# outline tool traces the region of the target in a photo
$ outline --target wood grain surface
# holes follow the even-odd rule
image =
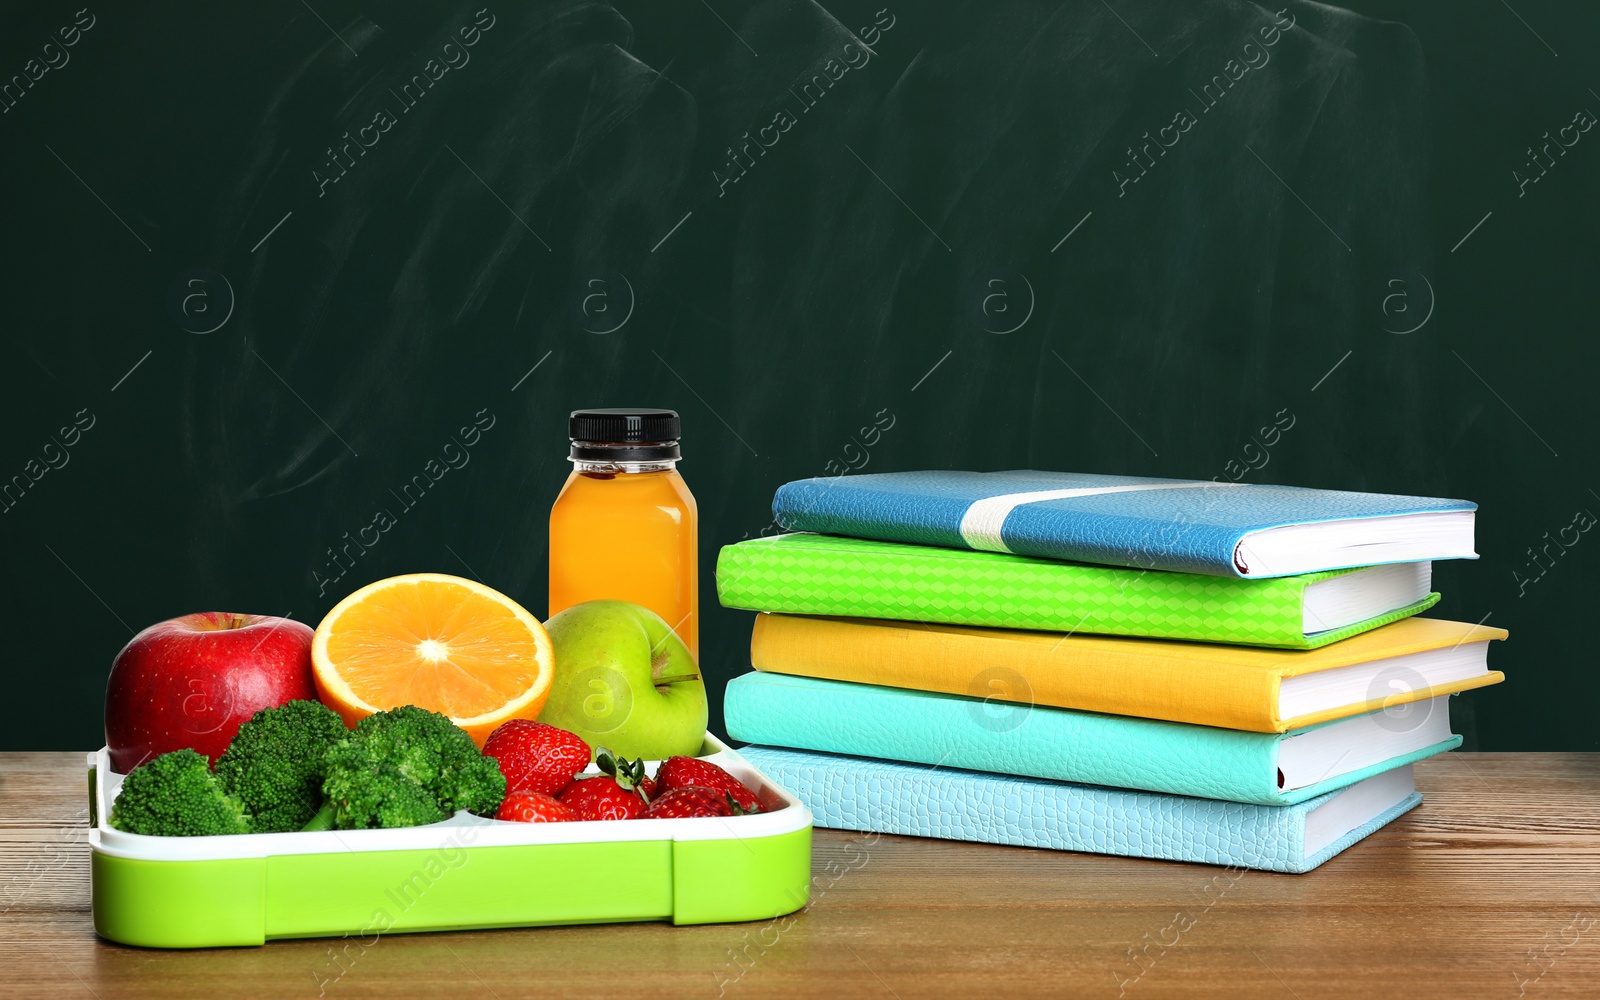
[[[386,936],[364,949],[335,956],[328,940],[278,941],[259,948],[166,952],[117,946],[95,938],[90,918],[83,755],[72,753],[0,754],[0,997],[433,997],[498,1000],[520,997],[925,997],[1202,997],[1292,1000],[1344,997],[1600,997],[1600,754],[1451,754],[1416,765],[1424,805],[1312,873],[1298,876],[931,840],[818,831],[812,905],[792,920],[719,926],[616,925]]]

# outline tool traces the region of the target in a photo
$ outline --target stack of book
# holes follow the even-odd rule
[[[724,723],[750,761],[797,793],[826,827],[1212,863],[1290,872],[1307,872],[1418,804],[1411,764],[1461,745],[1449,723],[1449,695],[1502,681],[1486,660],[1500,629],[1413,616],[1439,601],[1431,586],[1432,560],[1474,557],[1474,505],[1463,501],[1269,486],[1025,471],[998,473],[922,472],[802,480],[779,489],[773,511],[788,534],[731,544],[719,554],[716,585],[723,605],[759,611],[751,644],[754,669],[727,686]]]

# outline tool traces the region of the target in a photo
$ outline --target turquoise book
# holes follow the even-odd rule
[[[1200,863],[1291,873],[1310,871],[1420,804],[1411,766],[1397,768],[1295,805],[1274,807],[1125,790],[750,745],[739,754],[808,804],[817,827]]]
[[[733,739],[769,746],[1267,806],[1295,805],[1459,746],[1462,738],[1451,733],[1447,697],[1439,697],[1282,733],[1260,733],[783,674],[752,672],[732,680],[725,691],[724,716],[727,732]]]

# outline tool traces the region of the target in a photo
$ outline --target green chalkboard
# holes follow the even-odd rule
[[[1439,614],[1511,629],[1495,656],[1509,682],[1454,702],[1469,749],[1593,750],[1599,685],[1584,632],[1600,548],[1580,527],[1600,511],[1591,407],[1596,214],[1599,9],[1546,3],[1360,3],[1350,9],[1300,2],[761,0],[420,4],[310,3],[10,6],[0,36],[0,325],[4,331],[0,483],[8,698],[0,749],[96,747],[110,659],[138,627],[191,610],[254,611],[316,622],[345,591],[392,573],[432,570],[478,577],[544,613],[547,512],[566,474],[565,414],[578,406],[665,405],[684,414],[684,472],[702,510],[703,658],[714,689],[745,668],[751,615],[717,608],[710,569],[719,546],[769,530],[771,492],[788,479],[862,470],[1035,468],[1254,481],[1464,497],[1480,502],[1479,561],[1438,566]],[[1258,429],[1292,423],[1268,445]]]

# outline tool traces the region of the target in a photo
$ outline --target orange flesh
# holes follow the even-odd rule
[[[540,641],[510,609],[486,597],[439,581],[422,581],[383,589],[344,611],[328,640],[326,652],[356,697],[380,710],[410,704],[425,706],[460,720],[498,710],[533,687],[540,676]]]

